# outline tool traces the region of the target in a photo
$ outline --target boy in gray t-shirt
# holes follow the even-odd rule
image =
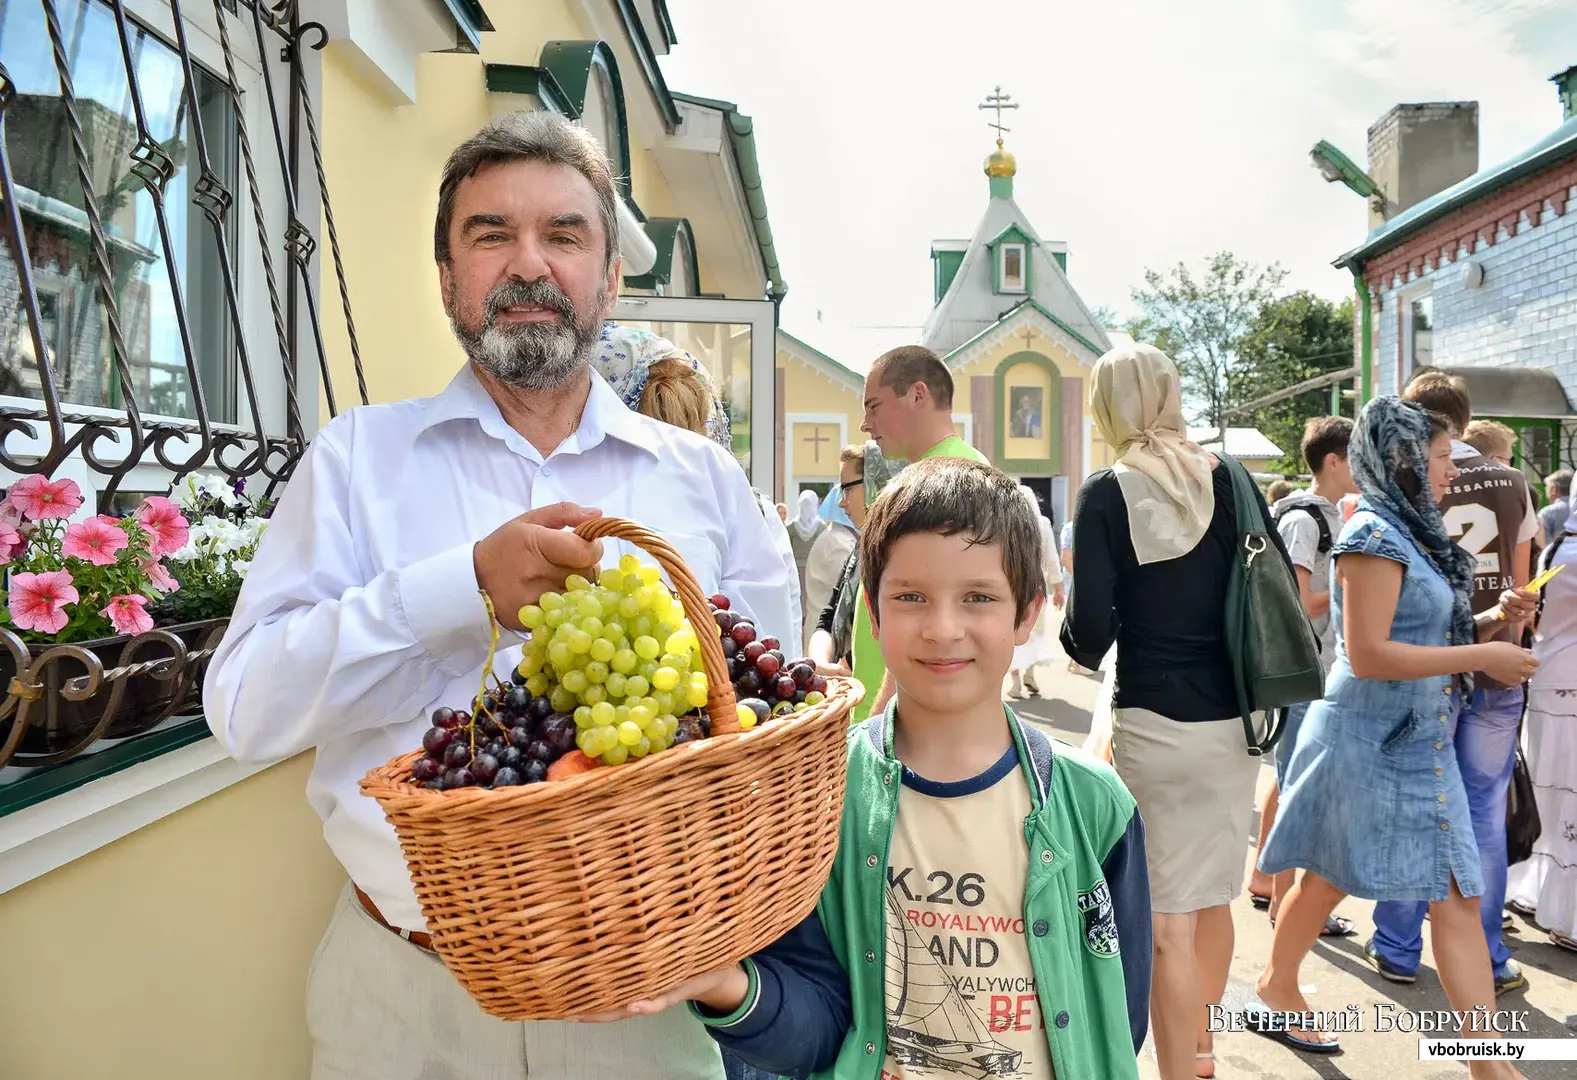
[[[1335,631],[1330,616],[1331,548],[1343,525],[1340,503],[1344,496],[1357,493],[1347,456],[1353,422],[1337,415],[1313,418],[1307,423],[1300,451],[1314,478],[1312,489],[1296,491],[1276,502],[1270,509],[1297,576],[1301,600],[1320,641],[1322,666],[1328,672],[1333,663]],[[1274,752],[1278,786],[1270,789],[1261,810],[1261,843],[1274,822],[1279,786],[1284,780],[1307,704],[1289,706],[1285,730]],[[1248,889],[1256,906],[1268,906],[1274,919],[1281,899],[1294,882],[1292,871],[1271,878],[1256,868]],[[1351,923],[1334,915],[1323,932],[1327,937],[1351,933]]]

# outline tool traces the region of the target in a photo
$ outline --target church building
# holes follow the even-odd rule
[[[940,355],[953,374],[955,430],[999,467],[1036,489],[1048,514],[1059,524],[1068,518],[1079,483],[1089,472],[1111,464],[1111,456],[1087,414],[1088,383],[1095,361],[1114,344],[1069,281],[1067,243],[1042,238],[1013,198],[1017,161],[1004,147],[999,122],[997,147],[983,163],[989,191],[985,209],[969,240],[941,239],[932,242],[933,305],[918,342]],[[817,455],[826,473],[811,473],[811,446],[821,447],[820,438],[860,441],[862,377],[780,330],[778,353],[785,496],[791,499],[800,488],[811,486],[820,491],[837,476],[837,451]],[[1016,108],[998,91],[986,107]],[[858,367],[867,368],[874,357],[860,357]]]

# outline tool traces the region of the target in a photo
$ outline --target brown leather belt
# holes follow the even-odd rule
[[[384,918],[368,895],[358,887],[353,885],[355,895],[366,912],[376,923],[414,945],[428,952],[434,952],[429,933],[414,932],[395,927]]]

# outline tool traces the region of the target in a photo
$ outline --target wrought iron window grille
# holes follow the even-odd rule
[[[96,480],[99,513],[112,513],[129,476],[155,474],[176,485],[196,470],[218,470],[232,481],[256,478],[270,496],[290,475],[316,422],[301,413],[322,403],[330,417],[339,412],[316,288],[321,243],[309,220],[321,212],[361,403],[368,395],[323,160],[321,137],[304,55],[327,44],[326,29],[301,17],[298,0],[12,0],[12,12],[37,4],[43,33],[25,46],[53,68],[53,94],[25,94],[0,60],[0,215],[9,262],[0,261],[0,285],[16,295],[11,311],[0,309],[0,349],[12,357],[31,352],[32,372],[6,372],[0,384],[0,466],[18,474],[49,474],[79,460]],[[106,739],[130,740],[198,710],[201,675],[225,625],[221,618],[98,643],[30,645],[12,630],[0,627],[0,770],[58,765]],[[178,354],[133,360],[126,306],[133,266],[162,261]],[[24,104],[57,112],[64,129],[61,196],[20,184],[10,131]],[[112,24],[113,61],[105,39],[95,62],[119,66],[125,101],[98,101],[79,92],[85,18]],[[168,415],[149,405],[154,368],[185,381],[188,416]],[[105,404],[70,402],[73,357],[83,352],[102,375]],[[155,235],[147,246],[115,223],[128,199],[148,208]],[[143,62],[157,48],[173,54],[175,68],[164,86],[145,85]],[[197,230],[205,232],[214,281],[184,274]],[[161,133],[149,100],[156,92],[175,94],[172,134]],[[246,302],[259,283],[269,299],[267,321]],[[39,256],[68,260],[67,275],[41,272]],[[164,26],[137,19],[127,6],[158,9]],[[74,296],[47,278],[80,278]],[[230,423],[223,399],[233,392],[240,421]],[[194,57],[193,33],[203,40],[208,66]],[[98,181],[107,171],[121,179],[108,193]],[[196,212],[188,234],[183,197]]]

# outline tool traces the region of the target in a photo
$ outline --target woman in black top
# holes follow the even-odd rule
[[[1230,475],[1219,459],[1186,439],[1177,370],[1163,352],[1138,344],[1110,352],[1095,365],[1090,406],[1096,426],[1119,459],[1116,467],[1091,474],[1078,493],[1074,522],[1076,562],[1060,641],[1072,659],[1095,669],[1115,642],[1117,648],[1112,747],[1113,764],[1135,797],[1147,829],[1154,949],[1151,1015],[1162,1080],[1214,1076],[1212,1041],[1202,1019],[1224,993],[1234,946],[1229,904],[1243,887],[1258,760],[1247,753],[1225,640],[1224,595],[1239,538]],[[1258,503],[1265,531],[1281,546],[1263,499]]]

